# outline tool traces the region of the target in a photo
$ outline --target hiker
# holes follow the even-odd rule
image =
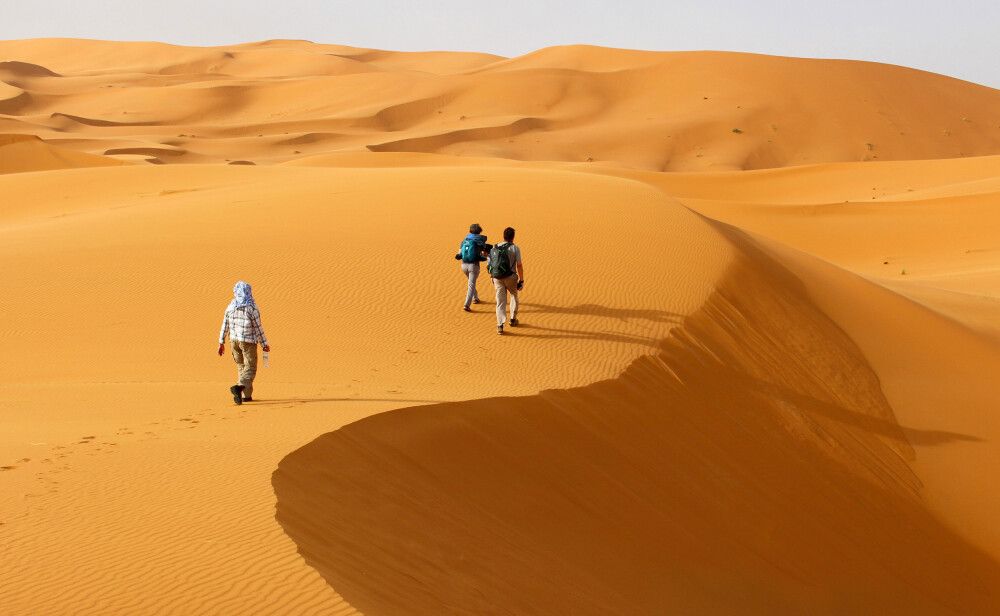
[[[270,349],[260,319],[260,313],[252,295],[251,285],[243,281],[238,281],[233,290],[234,298],[226,309],[219,337],[218,355],[222,356],[224,352],[225,338],[228,332],[232,345],[232,355],[238,367],[238,383],[229,389],[235,404],[240,405],[246,401],[252,401],[253,385],[257,367],[257,342],[261,344],[264,352],[268,353]]]
[[[470,304],[479,304],[480,300],[477,289],[476,284],[480,271],[480,262],[487,260],[484,255],[491,247],[487,242],[487,237],[483,235],[481,226],[475,223],[470,225],[469,232],[460,244],[459,251],[455,258],[461,261],[461,270],[468,281],[467,292],[463,310],[471,313]]]
[[[524,286],[524,276],[521,251],[513,242],[515,235],[515,229],[508,227],[503,230],[504,242],[497,244],[490,250],[487,262],[487,268],[496,289],[496,301],[497,331],[498,335],[503,335],[506,316],[508,293],[511,297],[511,313],[510,324],[513,328],[519,324],[517,317],[519,303],[518,293]]]

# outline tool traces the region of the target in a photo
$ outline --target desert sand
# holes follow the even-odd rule
[[[2,614],[1000,614],[1000,380],[1000,91],[894,65],[711,52],[658,53],[587,47],[549,48],[516,58],[457,52],[402,53],[286,40],[207,48],[46,38],[0,42],[0,249],[5,274],[0,309],[4,359],[0,380],[0,608]],[[527,270],[520,326],[496,336],[491,284],[484,275],[473,315],[461,311],[465,285],[452,254],[472,221],[495,240],[504,226],[516,226]],[[235,375],[232,359],[215,355],[215,335],[235,280],[252,283],[273,349],[271,366],[259,369],[254,402],[236,407],[226,392]]]

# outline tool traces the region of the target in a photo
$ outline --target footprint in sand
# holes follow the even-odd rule
[[[17,468],[17,466],[13,465],[9,465],[5,466],[0,466],[0,471],[8,471],[13,470]]]

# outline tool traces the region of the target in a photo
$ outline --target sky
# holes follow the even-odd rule
[[[149,40],[188,45],[218,45],[282,38],[395,50],[480,51],[512,57],[551,45],[588,44],[650,50],[729,50],[804,57],[860,59],[909,66],[1000,88],[1000,0],[617,0],[411,0],[0,0],[0,39],[66,37],[123,40]]]

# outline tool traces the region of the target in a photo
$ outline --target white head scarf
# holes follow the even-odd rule
[[[238,281],[235,285],[233,290],[234,298],[229,305],[229,309],[251,306],[256,308],[256,306],[252,293],[251,285],[243,281]]]

